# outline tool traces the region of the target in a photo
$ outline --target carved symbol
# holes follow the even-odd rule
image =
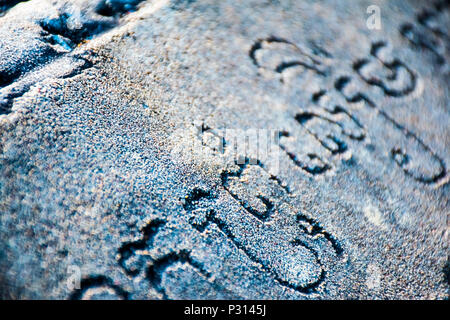
[[[401,61],[396,58],[392,58],[390,53],[385,42],[380,41],[372,44],[370,54],[372,57],[368,59],[362,59],[353,64],[353,68],[366,83],[380,87],[386,95],[398,97],[410,94],[416,87],[416,77],[410,68]]]
[[[447,64],[448,51],[450,46],[450,36],[449,38],[445,12],[449,10],[450,6],[447,0],[435,2],[434,8],[422,10],[417,16],[415,23],[403,23],[399,29],[401,35],[407,39],[415,48],[423,48],[434,55],[436,63],[440,65],[444,65]]]
[[[380,130],[381,134],[386,136],[381,138],[389,142],[391,146],[389,153],[396,164],[401,167],[407,175],[422,183],[436,183],[446,177],[446,170],[444,161],[432,152],[430,148],[413,133],[398,123],[382,110],[362,92],[352,79],[346,76],[337,78],[334,83],[334,88],[324,88],[321,79],[330,72],[325,73],[321,68],[325,65],[320,58],[313,58],[291,42],[280,38],[270,38],[266,40],[260,40],[251,48],[250,55],[255,65],[262,69],[277,73],[285,72],[288,67],[301,67],[301,73],[295,76],[304,80],[304,86],[293,87],[294,90],[306,90],[310,87],[314,88],[310,95],[313,106],[303,109],[295,114],[294,119],[331,154],[324,159],[315,152],[304,152],[306,143],[302,143],[302,148],[300,152],[291,150],[300,148],[292,144],[301,138],[286,131],[280,135],[280,146],[294,163],[301,168],[311,174],[320,174],[330,170],[329,157],[345,152],[348,148],[348,139],[359,141],[365,139],[365,130],[363,125],[344,105],[348,103],[364,102],[366,106],[380,118],[377,123],[388,127],[386,131]],[[393,57],[386,42],[380,41],[372,44],[369,58],[359,60],[353,64],[354,69],[365,82],[381,88],[386,95],[397,97],[409,94],[415,90],[417,81],[416,77],[412,70],[401,61]],[[423,24],[430,24],[427,17],[422,17]],[[315,73],[314,77],[305,69]],[[333,92],[340,92],[341,98]],[[435,33],[442,33],[438,28]]]
[[[326,250],[323,245],[324,240],[338,257],[344,252],[337,240],[327,232],[314,220],[302,214],[298,214],[296,222],[298,227],[296,235],[292,238],[281,236],[272,239],[271,235],[275,229],[282,234],[283,226],[274,219],[275,225],[268,225],[250,214],[242,216],[237,220],[230,218],[215,203],[216,197],[210,192],[199,189],[194,189],[188,199],[193,196],[196,200],[187,207],[192,216],[191,223],[199,232],[203,232],[209,225],[213,224],[240,250],[263,271],[271,275],[279,284],[307,294],[314,293],[326,277],[326,271],[320,259],[322,250]],[[250,213],[247,208],[243,207],[244,213]],[[209,208],[205,213],[204,208]]]
[[[310,93],[310,100],[314,104],[310,107],[304,108],[294,115],[296,122],[303,128],[302,132],[310,137],[306,140],[297,133],[285,131],[280,134],[280,147],[288,156],[294,164],[310,174],[320,175],[332,168],[329,157],[345,152],[348,148],[347,140],[363,140],[365,136],[365,130],[359,121],[345,107],[346,101],[341,99],[339,103],[335,102],[338,96],[333,92],[334,88],[326,89],[320,78],[326,77],[332,73],[327,60],[332,57],[327,51],[314,44],[310,50],[302,49],[288,40],[275,37],[271,37],[265,40],[259,40],[252,47],[249,54],[254,64],[259,68],[269,72],[281,74],[281,79],[284,83],[288,77],[283,75],[290,69],[296,69],[295,77],[297,81],[290,84],[293,90]],[[317,141],[326,152],[321,151],[313,140]]]
[[[378,139],[382,139],[392,146],[389,152],[397,165],[409,176],[420,182],[428,184],[440,182],[446,175],[446,168],[443,160],[434,153],[431,150],[426,144],[413,133],[397,122],[381,109],[369,98],[364,94],[358,91],[352,91],[352,80],[348,77],[341,77],[335,83],[336,87],[349,102],[364,102],[365,105],[380,118],[379,124],[386,126],[387,130],[377,130],[381,135]]]
[[[252,166],[247,158],[245,163],[237,165],[237,170],[224,170],[221,175],[223,188],[230,197],[238,203],[242,211],[225,213],[222,206],[215,204],[218,196],[211,191],[196,188],[187,196],[184,206],[185,210],[191,215],[190,220],[191,225],[200,232],[204,232],[209,225],[214,225],[240,250],[263,271],[269,274],[280,284],[303,293],[314,293],[325,279],[327,269],[322,265],[321,257],[324,251],[331,250],[337,256],[342,255],[343,251],[338,241],[329,233],[322,228],[318,222],[302,213],[298,213],[294,222],[296,232],[291,235],[282,231],[287,227],[279,215],[279,211],[281,204],[280,199],[289,194],[289,190],[285,188],[279,179],[267,173],[263,164],[259,161]],[[261,193],[261,188],[251,184],[252,188],[246,189],[242,180],[251,180],[252,176],[259,178],[266,176],[266,185],[272,185],[266,193]],[[274,230],[281,236],[274,236]]]
[[[289,68],[300,67],[311,70],[322,76],[326,76],[330,71],[328,66],[303,49],[288,40],[272,36],[266,39],[259,40],[254,44],[250,50],[249,55],[253,62],[257,67],[281,74]],[[314,44],[315,51],[323,56],[327,57],[331,56],[327,52]]]
[[[153,246],[154,239],[156,235],[165,225],[166,221],[159,219],[154,219],[141,229],[141,238],[135,241],[123,243],[118,251],[119,255],[118,263],[122,267],[126,274],[132,277],[136,277],[142,273],[144,276],[162,296],[163,299],[170,299],[162,283],[162,275],[169,267],[177,263],[184,263],[188,264],[192,267],[209,282],[214,287],[219,290],[224,289],[214,281],[208,281],[211,276],[203,267],[202,264],[192,259],[190,250],[175,250],[159,257],[152,257],[148,252]],[[186,199],[184,209],[191,210],[198,199],[200,199],[205,195],[194,192]]]
[[[81,287],[73,292],[69,298],[73,300],[92,299],[98,298],[102,299],[112,299],[127,300],[130,294],[124,290],[119,286],[113,283],[111,279],[105,276],[99,275],[95,275],[81,280]]]

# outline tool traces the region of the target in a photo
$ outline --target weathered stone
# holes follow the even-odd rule
[[[368,29],[366,8],[375,1],[342,2],[328,1],[119,1],[32,1],[1,6],[0,37],[0,294],[2,298],[98,299],[214,299],[417,298],[441,299],[448,298],[449,132],[449,7],[446,1],[419,5],[417,1],[381,3],[381,30]]]

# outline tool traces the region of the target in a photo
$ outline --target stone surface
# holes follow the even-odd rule
[[[448,299],[449,281],[448,243],[450,134],[449,93],[449,5],[447,1],[425,2],[343,1],[142,1],[35,1],[7,1],[0,8],[0,248],[0,296],[4,298],[39,299],[348,299],[353,298]],[[367,29],[367,7],[376,3],[381,9],[381,30]],[[254,131],[261,146],[266,140],[271,152],[255,151]],[[238,147],[241,137],[249,138],[245,149]]]

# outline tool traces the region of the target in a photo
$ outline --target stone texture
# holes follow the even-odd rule
[[[448,242],[450,134],[449,127],[449,5],[445,0],[427,4],[417,1],[394,2],[290,1],[51,1],[36,0],[1,6],[0,33],[0,290],[1,298],[48,299],[343,299],[448,299]],[[251,145],[245,152],[233,150],[233,141],[249,128],[269,132],[271,152],[256,155]],[[366,7],[376,3],[381,8],[382,30],[368,30]],[[81,276],[80,289],[70,286],[78,270]]]

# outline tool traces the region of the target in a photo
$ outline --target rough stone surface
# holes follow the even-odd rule
[[[93,1],[31,1],[4,1],[0,19],[0,297],[17,299],[348,299],[447,299],[449,287],[449,188],[450,136],[449,89],[450,7],[447,1],[351,1],[215,1],[211,0]],[[246,129],[271,130],[277,134],[268,153],[262,155],[233,149],[233,132]],[[368,5],[380,6],[382,30],[369,30],[366,25]],[[77,272],[81,275],[80,289],[73,286]]]

